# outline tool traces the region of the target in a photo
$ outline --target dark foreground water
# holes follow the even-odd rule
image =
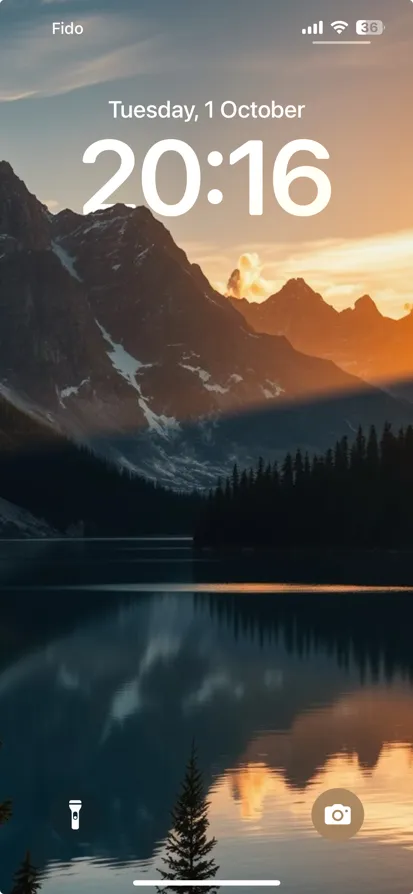
[[[282,890],[296,894],[411,894],[413,880],[413,591],[381,588],[373,571],[375,589],[325,582],[321,588],[279,579],[276,566],[250,558],[244,579],[241,561],[236,570],[214,560],[194,560],[187,540],[76,543],[0,543],[0,798],[13,798],[14,819],[0,830],[0,891],[7,894],[14,871],[28,847],[43,876],[44,894],[133,893],[132,879],[156,879],[175,798],[194,736],[209,792],[211,831],[219,841],[215,853],[221,879],[280,879]],[[366,818],[360,834],[348,843],[335,844],[318,836],[311,823],[312,804],[323,790],[337,787],[350,789],[363,801]],[[80,832],[71,832],[68,800],[81,798]]]

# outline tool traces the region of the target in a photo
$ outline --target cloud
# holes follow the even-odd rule
[[[30,98],[36,95],[35,91],[17,92],[10,91],[3,95],[0,92],[0,102],[12,102],[16,101]]]
[[[0,40],[2,75],[0,86],[0,102],[8,102],[63,94],[84,87],[136,76],[141,74],[159,70],[160,60],[165,64],[166,56],[163,41],[160,36],[151,34],[134,19],[108,14],[100,15],[77,16],[76,22],[84,27],[83,35],[75,37],[52,35],[52,21],[42,19],[35,25],[16,25],[7,31]],[[131,35],[137,35],[137,39],[131,40]],[[16,67],[16,57],[20,62]]]
[[[273,287],[273,283],[263,277],[262,272],[262,266],[258,253],[255,252],[251,253],[245,253],[240,256],[237,266],[230,276],[227,285],[227,293],[231,296],[237,298],[246,297],[251,300],[255,300],[263,299],[269,295]]]

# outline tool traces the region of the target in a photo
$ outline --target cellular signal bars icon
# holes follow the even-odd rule
[[[302,29],[302,34],[305,35],[307,34],[312,35],[322,35],[324,30],[324,26],[323,21],[319,21],[319,22]]]

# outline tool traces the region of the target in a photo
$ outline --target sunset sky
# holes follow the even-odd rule
[[[95,165],[83,165],[83,151],[97,139],[112,137],[129,143],[136,156],[135,171],[114,198],[120,201],[143,203],[139,169],[150,145],[168,137],[188,141],[198,154],[202,169],[201,195],[193,210],[181,218],[163,219],[177,241],[222,289],[241,255],[249,254],[248,268],[256,296],[263,298],[293,276],[302,276],[338,309],[353,304],[359,295],[369,292],[385,314],[400,317],[406,304],[413,302],[413,224],[411,203],[413,122],[410,111],[412,74],[413,4],[407,0],[291,0],[209,0],[208,4],[163,0],[5,0],[0,6],[0,96],[2,119],[2,155],[33,192],[55,212],[67,206],[78,211],[118,168],[118,158],[110,152],[100,156]],[[332,198],[329,207],[315,218],[293,218],[278,207],[272,192],[272,163],[283,144],[300,137],[319,141],[328,149],[331,159],[319,163],[331,178]],[[346,36],[355,38],[355,22],[360,17],[384,19],[387,30],[369,46],[315,47],[300,29],[323,17],[328,37],[335,37],[329,23],[344,16],[349,25]],[[207,119],[203,104],[212,98],[218,107],[223,100],[306,105],[302,120]],[[228,154],[250,138],[264,140],[264,216],[249,217],[247,160],[230,168]],[[113,120],[108,100],[135,104],[195,103],[200,113],[198,123],[142,120]],[[178,201],[185,187],[182,165],[172,156],[159,164],[158,189],[164,201]],[[52,37],[52,21],[73,21],[85,27],[81,37]],[[211,168],[205,159],[212,149],[219,149],[226,159],[220,168]],[[206,196],[210,188],[221,188],[225,198],[219,206],[209,205]],[[314,164],[312,157],[300,155],[293,164]],[[307,202],[314,195],[303,187]]]

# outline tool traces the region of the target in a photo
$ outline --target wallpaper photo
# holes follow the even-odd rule
[[[0,890],[16,894],[124,891],[138,887],[194,892],[268,885],[300,894],[356,891],[402,894],[411,890],[413,717],[411,633],[413,580],[413,291],[412,146],[413,4],[408,0],[208,0],[2,0],[0,15]]]

